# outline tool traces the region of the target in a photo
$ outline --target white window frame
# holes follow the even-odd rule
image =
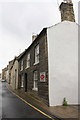
[[[35,61],[34,65],[39,63],[39,43],[35,48]]]
[[[34,78],[33,89],[34,91],[38,91],[38,72],[36,71],[34,71]],[[36,85],[36,81],[37,83],[37,88]]]
[[[27,58],[26,64],[26,68],[29,68],[30,66],[30,53],[28,53]]]
[[[23,59],[21,62],[21,72],[23,69]]]

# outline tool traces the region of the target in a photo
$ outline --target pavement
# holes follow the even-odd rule
[[[63,120],[69,118],[71,120],[75,119],[73,120],[79,120],[80,118],[80,106],[73,105],[67,106],[54,106],[50,107],[45,104],[45,102],[43,102],[43,100],[37,96],[34,96],[34,94],[29,92],[25,92],[21,90],[13,90],[11,86],[7,84],[8,89],[9,89],[18,95],[22,98],[30,103],[36,107],[43,111],[46,111],[46,113],[56,120],[56,119]]]

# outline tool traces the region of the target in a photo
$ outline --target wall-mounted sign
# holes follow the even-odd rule
[[[41,72],[40,75],[40,82],[45,82],[46,78],[45,72]]]

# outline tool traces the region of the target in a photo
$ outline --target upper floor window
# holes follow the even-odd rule
[[[23,69],[23,59],[21,62],[21,72]]]
[[[39,43],[35,48],[35,63],[39,63]]]
[[[28,53],[27,58],[26,68],[30,67],[30,53]]]

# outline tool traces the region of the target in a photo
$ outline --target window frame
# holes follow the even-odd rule
[[[26,64],[26,68],[29,68],[30,66],[30,53],[28,53],[27,56]]]
[[[35,56],[34,54],[35,58],[34,61],[35,59],[34,65],[39,63],[39,53],[40,55],[39,49],[39,45],[38,43],[35,47]]]
[[[33,89],[34,91],[38,91],[38,71],[36,69],[33,73],[33,81],[34,79],[33,85]],[[37,86],[36,88],[36,84],[37,82]]]
[[[23,60],[21,60],[20,70],[22,71],[23,69]]]

